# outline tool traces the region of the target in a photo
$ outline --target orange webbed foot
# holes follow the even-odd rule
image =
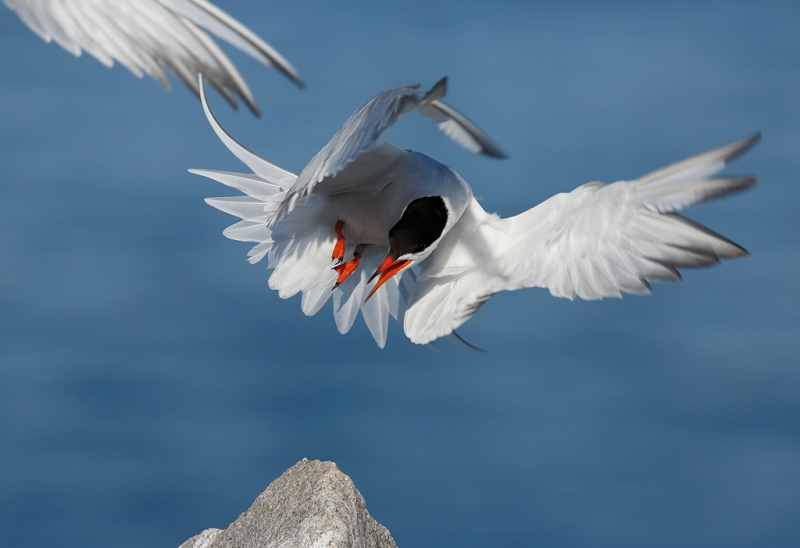
[[[332,260],[337,262],[340,266],[344,261],[345,243],[345,238],[343,234],[342,230],[344,226],[344,221],[338,220],[335,225],[335,230],[337,237],[337,241],[334,247],[332,254]]]
[[[339,275],[332,289],[335,289],[349,277],[358,267],[363,250],[370,244],[361,244],[356,247],[353,259],[338,265],[333,268]]]

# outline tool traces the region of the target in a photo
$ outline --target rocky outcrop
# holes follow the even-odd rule
[[[310,461],[304,458],[281,475],[256,499],[252,506],[225,530],[209,529],[183,543],[179,548],[397,548],[388,530],[373,519],[367,511],[364,500],[349,477],[341,472],[333,462]]]

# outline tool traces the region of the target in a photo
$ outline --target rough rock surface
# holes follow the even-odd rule
[[[341,472],[333,462],[310,461],[304,458],[281,475],[256,499],[252,506],[225,530],[209,529],[183,543],[181,548],[397,548],[388,530],[373,519],[366,510],[365,501],[350,478]]]

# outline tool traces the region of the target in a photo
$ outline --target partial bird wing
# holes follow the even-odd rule
[[[720,259],[746,255],[746,251],[735,243],[673,212],[697,203],[749,187],[757,181],[752,177],[722,178],[713,177],[731,160],[756,143],[760,136],[755,135],[656,171],[637,180],[606,185],[598,182],[586,184],[569,193],[558,194],[522,214],[506,219],[487,214],[474,200],[452,231],[447,234],[434,252],[421,264],[422,270],[404,322],[405,333],[413,342],[424,344],[449,333],[467,320],[495,293],[527,287],[547,287],[554,296],[569,298],[598,299],[606,297],[621,297],[622,293],[650,293],[650,281],[681,279],[676,267],[709,266]]]
[[[389,168],[402,151],[379,140],[379,136],[403,114],[419,107],[421,114],[433,118],[441,130],[466,149],[501,158],[503,154],[484,133],[465,117],[455,110],[439,101],[446,93],[447,78],[443,78],[428,92],[419,91],[419,84],[390,89],[378,94],[352,114],[330,141],[321,149],[301,172],[295,184],[289,191],[276,217],[276,222],[293,209],[299,199],[314,192],[328,194],[341,192],[365,183],[364,174],[373,170]]]
[[[253,95],[234,65],[202,27],[267,65],[274,67],[300,86],[304,85],[297,71],[275,50],[246,27],[206,0],[2,0],[36,33],[47,42],[54,41],[76,56],[80,56],[84,50],[110,68],[116,60],[138,77],[148,74],[169,90],[170,85],[164,69],[171,71],[198,96],[197,73],[201,74],[236,108],[238,95],[256,116],[260,113]]]
[[[208,107],[201,82],[201,101],[208,120],[215,132],[228,149],[251,169],[253,173],[240,173],[212,170],[190,169],[191,173],[207,177],[239,191],[244,195],[205,199],[210,206],[241,219],[222,233],[230,239],[256,244],[248,254],[248,260],[252,265],[268,257],[269,267],[275,269],[269,280],[270,287],[278,291],[281,298],[288,298],[302,291],[301,308],[306,315],[315,315],[332,296],[334,317],[338,330],[343,334],[349,331],[360,311],[367,327],[378,345],[383,348],[387,339],[389,315],[402,324],[407,302],[414,289],[415,279],[412,272],[404,272],[388,281],[368,302],[363,302],[368,291],[368,274],[376,270],[388,251],[388,246],[371,246],[363,252],[360,269],[332,291],[338,273],[331,269],[331,253],[334,243],[330,227],[307,223],[290,239],[275,237],[270,225],[279,205],[296,179],[296,175],[261,158],[238,143],[221,127]]]
[[[494,158],[503,159],[507,157],[489,137],[464,115],[448,105],[438,100],[434,100],[428,103],[420,105],[418,109],[421,116],[430,117],[444,133],[470,152],[483,154]]]

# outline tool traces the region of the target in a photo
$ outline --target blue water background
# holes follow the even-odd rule
[[[5,547],[174,547],[207,527],[226,527],[276,477],[302,457],[335,461],[364,494],[371,514],[390,529],[400,548],[512,546],[585,547],[800,547],[800,6],[797,2],[353,2],[217,0],[294,62],[309,84],[302,92],[239,52],[228,50],[261,104],[262,119],[231,110],[217,94],[210,101],[223,125],[246,146],[285,168],[298,172],[356,107],[384,88],[450,76],[449,102],[483,127],[511,157],[503,162],[472,156],[441,136],[427,121],[408,115],[385,138],[450,164],[472,184],[485,209],[507,216],[589,181],[631,179],[676,160],[761,130],[764,141],[727,171],[760,176],[757,188],[689,211],[687,215],[746,247],[752,256],[708,269],[684,271],[684,282],[656,284],[652,296],[586,303],[555,299],[542,289],[496,295],[460,332],[489,354],[473,354],[444,343],[439,354],[409,343],[393,323],[386,350],[378,350],[360,319],[346,337],[337,334],[329,306],[312,319],[301,314],[298,297],[283,302],[268,287],[266,266],[245,263],[248,245],[227,240],[220,233],[234,219],[203,204],[203,197],[231,194],[224,186],[186,173],[187,167],[245,170],[212,133],[196,100],[179,84],[166,94],[153,82],[43,43],[8,10],[0,9],[0,542]]]

